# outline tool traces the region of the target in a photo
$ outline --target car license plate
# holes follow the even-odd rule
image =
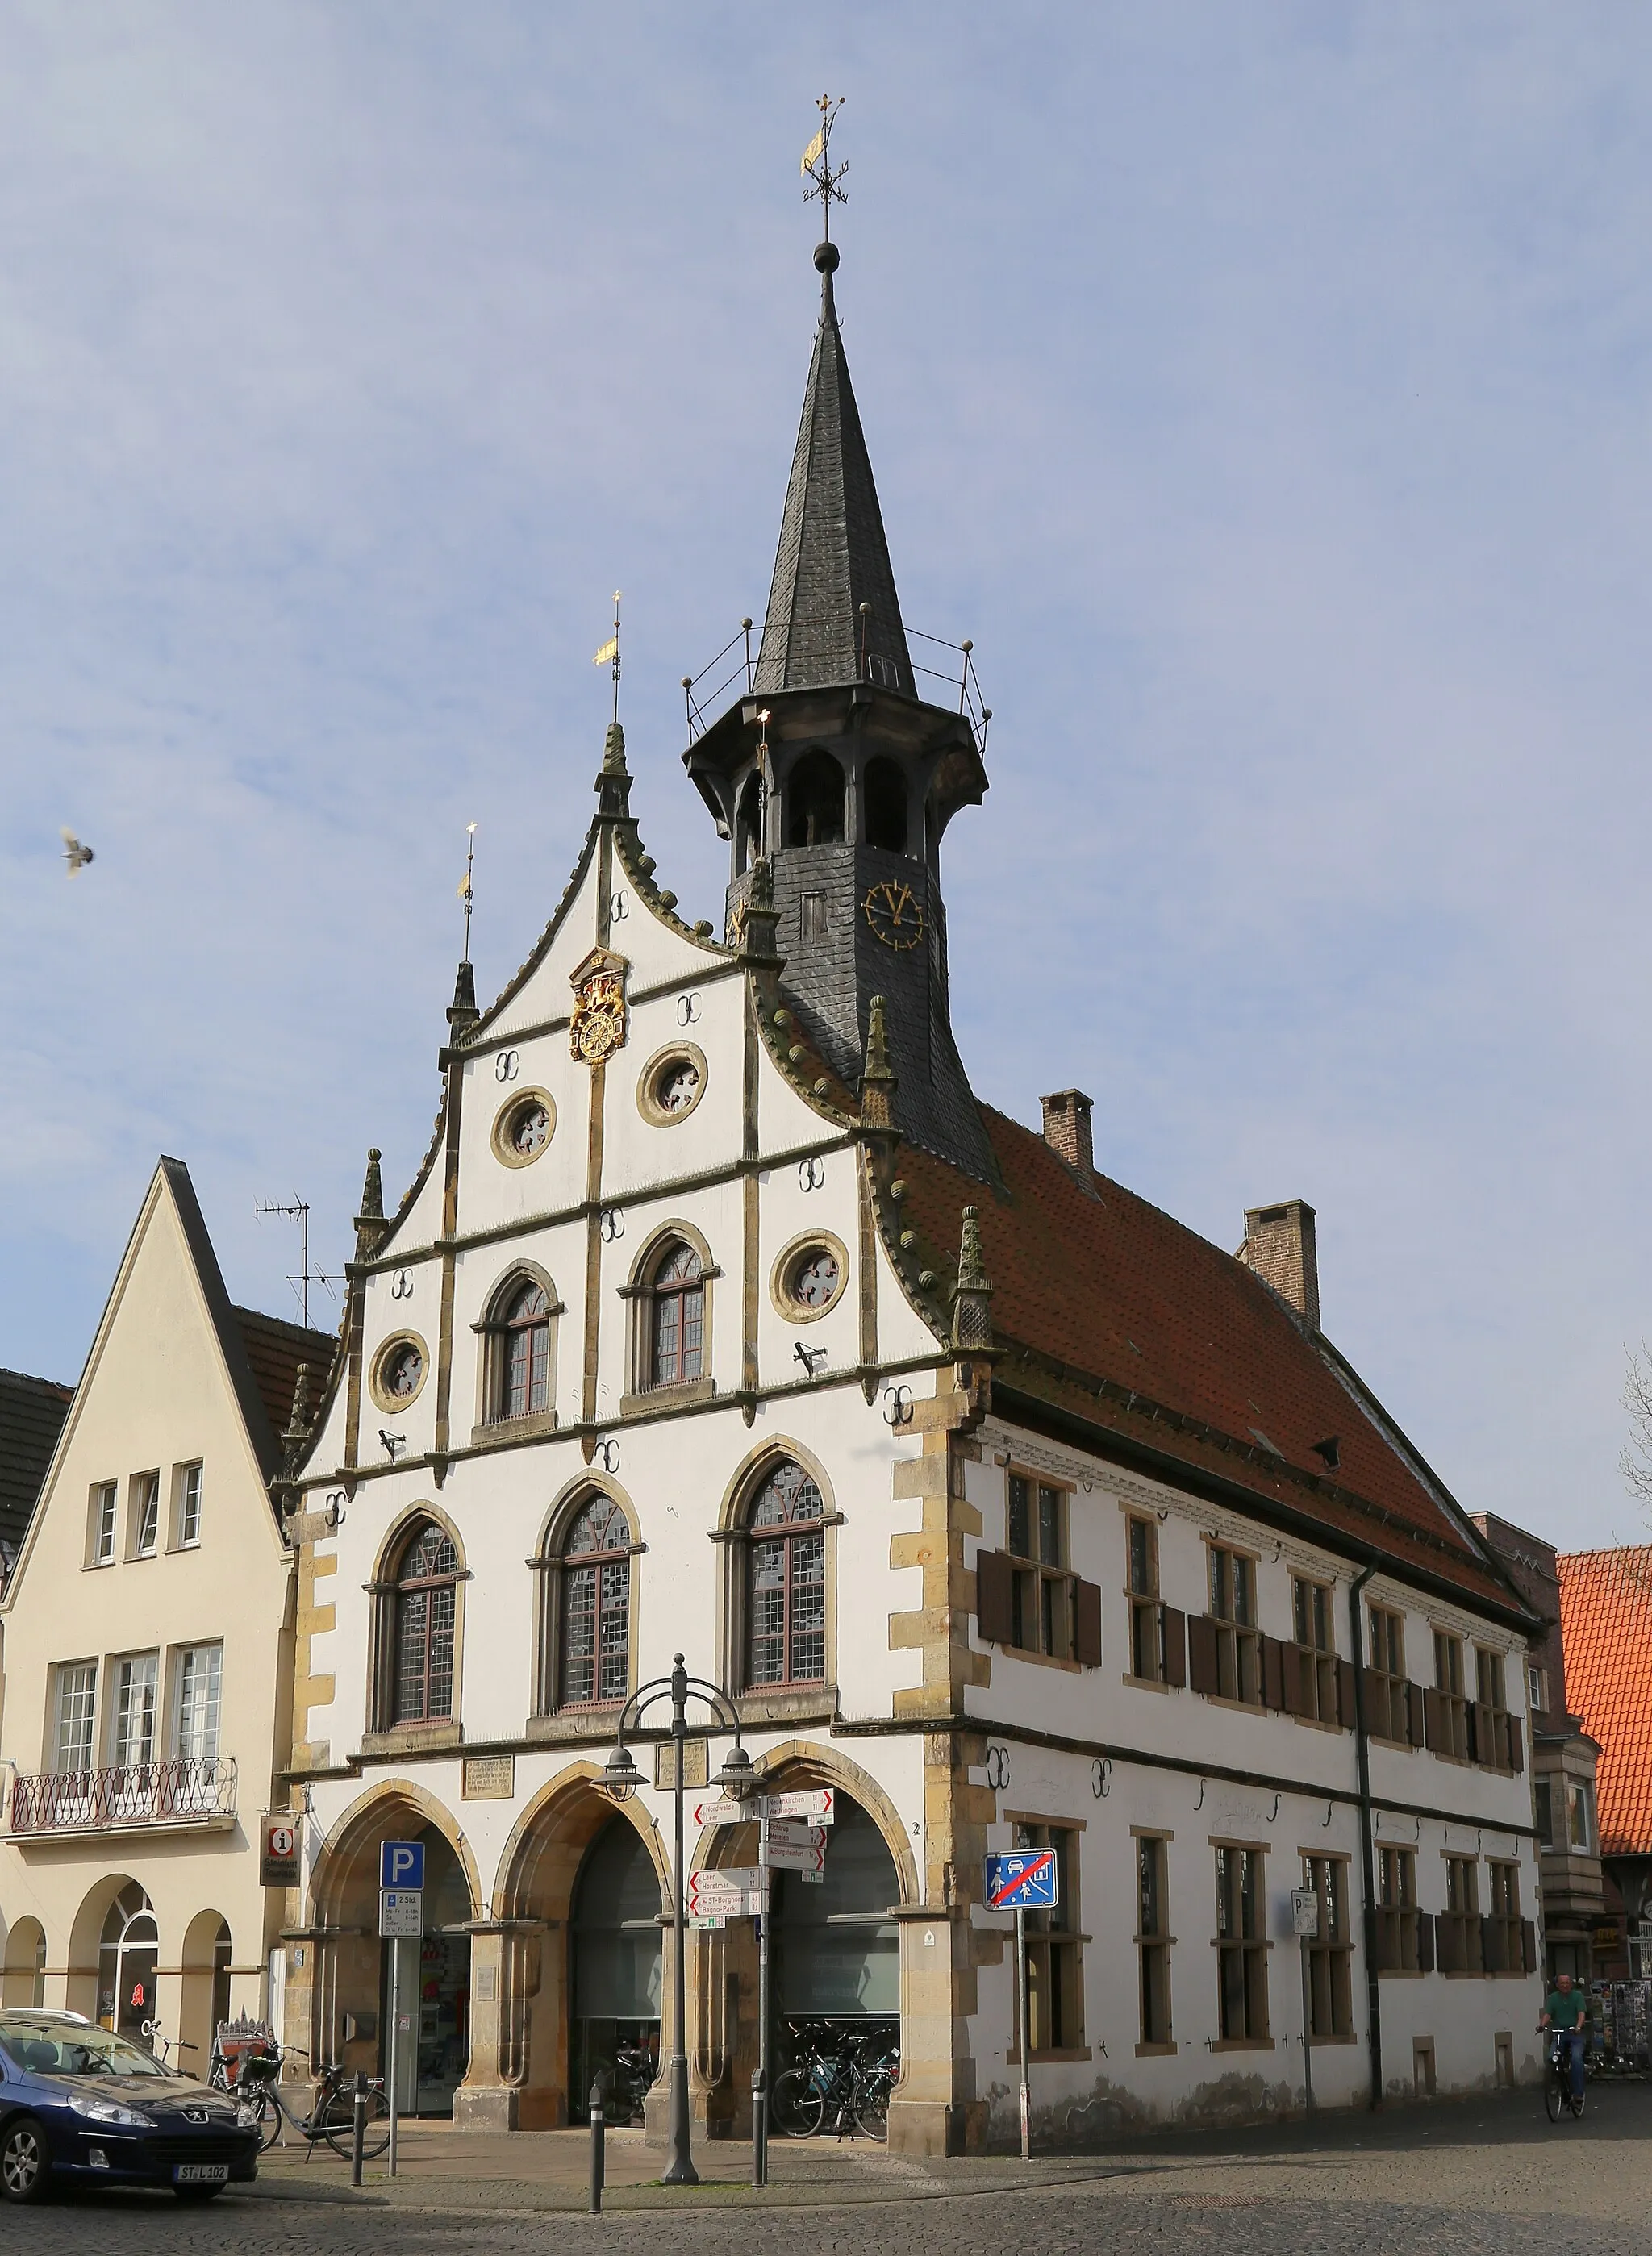
[[[229,2165],[198,2163],[175,2165],[173,2174],[173,2184],[225,2184],[229,2178]]]

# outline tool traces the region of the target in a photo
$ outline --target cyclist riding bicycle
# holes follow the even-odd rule
[[[1584,2065],[1588,2006],[1584,1993],[1572,1988],[1572,1976],[1563,1971],[1556,1978],[1556,1986],[1546,1999],[1540,2026],[1557,2031],[1567,2054],[1571,2093],[1574,2100],[1582,2099],[1584,2090]]]

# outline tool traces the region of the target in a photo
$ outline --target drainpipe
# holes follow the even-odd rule
[[[1380,1564],[1374,1555],[1350,1585],[1349,1597],[1354,1682],[1355,1726],[1359,1806],[1363,1922],[1368,2012],[1372,2110],[1381,2107],[1384,2089],[1381,2046],[1380,1981],[1377,1963],[1377,1918],[1372,1837],[1373,1806],[1371,1798],[1361,1594]]]

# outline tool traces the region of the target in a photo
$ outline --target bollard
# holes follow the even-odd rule
[[[589,2116],[591,2136],[589,2170],[589,2211],[594,2214],[600,2213],[605,2174],[605,2130],[604,2104],[604,2077],[599,2074],[593,2082],[589,2097]]]
[[[352,2186],[359,2188],[363,2182],[364,2152],[367,2114],[367,2082],[365,2071],[358,2068],[356,2073],[353,2097],[353,2115],[351,2173]]]
[[[768,2182],[767,2154],[768,2150],[768,2096],[766,2070],[760,2067],[752,2076],[752,2183],[754,2189],[766,2187]]]

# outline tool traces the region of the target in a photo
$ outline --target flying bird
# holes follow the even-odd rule
[[[69,828],[64,827],[60,829],[64,844],[64,857],[67,865],[67,874],[71,879],[95,859],[94,850],[88,846],[82,844]]]

